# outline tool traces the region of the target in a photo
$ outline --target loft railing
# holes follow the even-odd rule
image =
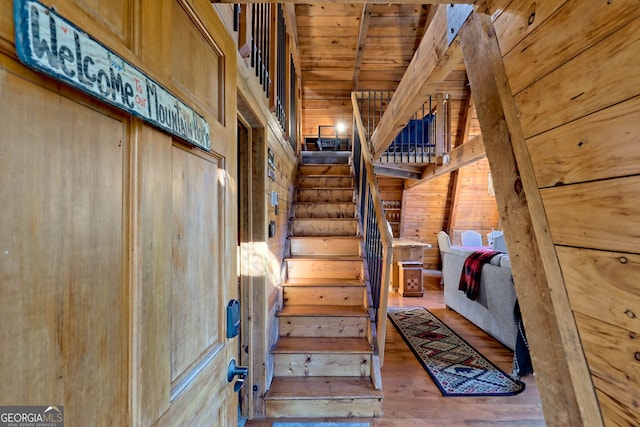
[[[352,101],[354,110],[353,161],[359,198],[359,211],[365,238],[364,247],[370,311],[370,317],[373,324],[372,330],[374,349],[379,358],[381,366],[383,362],[384,348],[386,333],[386,315],[391,269],[393,239],[384,212],[373,170],[372,157],[368,145],[367,133],[360,114],[356,95],[352,93]]]
[[[238,43],[240,55],[247,60],[246,64],[252,69],[267,99],[268,105],[291,148],[297,153],[299,139],[298,78],[289,39],[283,6],[279,3],[250,3],[234,5],[234,27],[238,32]]]
[[[298,128],[297,123],[297,88],[296,71],[293,57],[291,54],[289,59],[290,65],[289,92],[289,116],[287,133],[289,142],[294,151],[296,151],[297,129]]]
[[[438,96],[438,102],[432,102],[431,96],[414,114],[400,131],[388,147],[376,161],[386,163],[437,163],[439,156],[449,151],[445,145],[446,137],[448,133],[447,106],[447,99],[443,96]],[[356,97],[361,115],[364,130],[368,140],[378,125],[388,106],[394,94],[392,91],[363,91],[357,93]]]
[[[276,36],[277,41],[276,58],[276,72],[275,79],[277,80],[275,92],[275,115],[282,129],[286,131],[286,96],[287,92],[286,79],[287,54],[286,49],[286,29],[283,9],[282,4],[277,4],[277,18],[276,23],[277,27]]]
[[[270,97],[271,80],[269,75],[270,65],[271,39],[271,4],[257,4],[252,4],[251,23],[251,35],[253,43],[250,59],[251,63],[251,67],[253,67],[261,85],[268,98]]]

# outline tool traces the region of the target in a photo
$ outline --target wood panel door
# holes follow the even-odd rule
[[[224,167],[225,161],[222,157],[183,146],[161,132],[146,127],[142,129],[140,173],[140,223],[142,279],[139,298],[140,328],[134,344],[138,349],[134,382],[139,385],[133,419],[140,425],[171,426],[231,426],[236,424],[238,399],[232,383],[227,381],[227,370],[230,360],[238,357],[238,338],[228,339],[226,335],[226,306],[229,300],[238,296],[235,275],[235,253],[229,253],[229,244],[235,245],[235,233],[228,233],[229,212],[227,172]]]
[[[235,246],[234,197],[224,156],[185,147],[170,136],[88,98],[33,75],[0,55],[0,242],[0,340],[4,343],[0,355],[0,402],[5,405],[64,405],[64,420],[70,425],[193,426],[231,426],[237,423],[237,396],[227,378],[228,361],[238,357],[238,338],[226,339],[225,327],[226,303],[237,296],[235,253],[228,249]]]
[[[65,425],[128,425],[129,330],[130,326],[127,256],[129,246],[126,236],[128,207],[126,202],[128,139],[129,120],[82,97],[74,99],[58,93],[59,88],[39,86],[43,83],[31,74],[28,81],[17,74],[22,70],[11,65],[11,61],[0,55],[0,339],[2,346],[0,353],[0,402],[4,405],[64,405]]]
[[[225,261],[225,240],[234,236],[224,236],[224,202],[222,184],[223,171],[218,158],[197,154],[173,145],[171,154],[172,162],[171,204],[172,208],[172,243],[170,307],[171,317],[171,389],[172,399],[181,392],[181,388],[194,381],[190,387],[201,388],[201,392],[208,395],[210,399],[207,409],[200,414],[194,414],[188,425],[231,425],[229,418],[237,408],[237,402],[234,398],[232,384],[228,384],[225,376],[230,358],[237,357],[237,348],[228,348],[226,342],[225,309],[229,296],[234,294],[234,289],[227,289],[228,284],[236,282],[227,280],[224,269],[232,264]],[[195,382],[195,376],[200,375],[203,369],[216,380],[208,384]]]

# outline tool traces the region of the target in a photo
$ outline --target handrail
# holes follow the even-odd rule
[[[371,152],[368,145],[368,140],[362,120],[358,104],[357,94],[352,92],[352,100],[354,115],[354,140],[353,147],[354,153],[353,160],[360,203],[359,207],[365,241],[365,256],[370,289],[371,307],[371,318],[375,325],[372,331],[374,338],[374,349],[379,357],[381,367],[383,362],[386,333],[386,315],[388,300],[388,292],[391,274],[392,252],[393,239],[380,198],[380,194],[374,172]]]

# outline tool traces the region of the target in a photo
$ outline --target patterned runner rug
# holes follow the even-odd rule
[[[439,388],[444,396],[506,396],[518,394],[524,390],[526,384],[513,379],[483,356],[440,320],[425,308],[400,309],[394,308],[388,308],[388,317]]]
[[[272,427],[368,427],[371,425],[368,423],[336,422],[276,422],[272,424]]]

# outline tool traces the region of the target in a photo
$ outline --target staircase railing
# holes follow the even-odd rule
[[[444,94],[438,94],[434,97],[429,96],[427,101],[420,106],[406,124],[399,132],[384,152],[376,159],[376,163],[437,163],[444,153],[450,151],[448,96]],[[393,98],[394,92],[390,91],[363,91],[355,93],[363,124],[367,142],[373,133]]]
[[[393,238],[384,211],[373,169],[372,155],[369,149],[367,136],[358,105],[356,93],[351,95],[354,111],[353,154],[354,169],[359,198],[359,211],[363,229],[366,270],[369,287],[370,316],[375,325],[372,329],[373,340],[376,354],[379,356],[380,366],[383,362],[384,348],[386,334],[386,316],[389,284],[391,275],[392,249]]]

